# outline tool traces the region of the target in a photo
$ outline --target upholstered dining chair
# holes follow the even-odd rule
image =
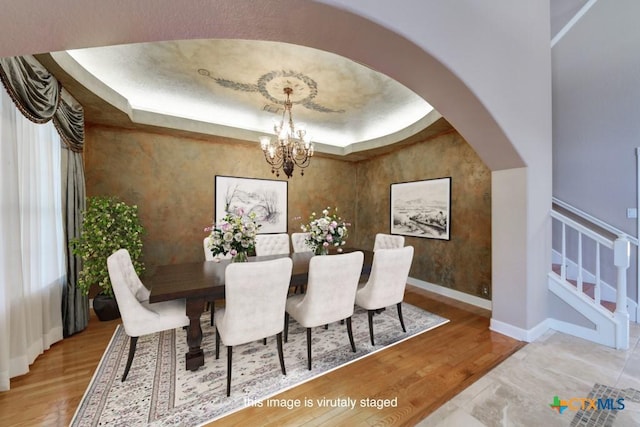
[[[213,261],[221,259],[230,259],[232,255],[228,254],[224,255],[220,254],[214,256],[210,248],[209,247],[209,241],[210,243],[212,237],[208,236],[204,238],[203,243],[204,253],[206,262],[207,261]]]
[[[375,251],[370,275],[366,284],[358,289],[355,298],[355,303],[368,311],[368,320],[371,344],[374,345],[373,316],[376,311],[395,304],[397,307],[398,315],[403,332],[406,332],[402,314],[401,306],[412,260],[414,251],[412,245],[400,248],[392,249],[379,249]]]
[[[265,255],[290,254],[289,243],[289,235],[286,233],[279,233],[277,234],[260,234],[256,236],[256,245],[255,250],[257,256]]]
[[[357,251],[345,254],[316,256],[310,259],[306,294],[300,295],[295,295],[288,298],[286,303],[285,326],[285,342],[287,341],[289,317],[293,317],[302,327],[306,328],[306,336],[308,363],[308,369],[312,370],[311,328],[325,325],[337,321],[346,320],[347,331],[352,350],[356,352],[352,329],[351,320],[354,310],[355,295],[362,270],[364,258],[363,252]]]
[[[205,259],[207,261],[214,261],[222,259],[228,259],[232,258],[230,254],[225,255],[219,254],[215,256],[213,255],[209,247],[209,243],[212,237],[208,236],[203,239],[203,244]],[[207,301],[207,305],[206,309],[210,309],[210,325],[213,326],[214,322],[214,314],[215,300],[210,300],[212,301]]]
[[[150,292],[141,282],[133,266],[129,253],[126,249],[120,249],[107,258],[107,266],[114,293],[121,315],[123,327],[130,340],[129,354],[124,372],[121,381],[125,381],[131,367],[139,337],[145,335],[186,326],[189,324],[189,319],[186,315],[186,304],[184,299],[149,304],[148,300]]]
[[[214,257],[210,249],[209,248],[209,241],[210,243],[212,237],[208,236],[203,239],[203,244],[205,259],[207,261],[213,261]]]
[[[227,346],[227,396],[230,396],[232,367],[232,347],[276,335],[278,352],[282,374],[286,376],[282,344],[282,334],[284,326],[286,298],[291,278],[293,262],[289,257],[266,261],[228,264],[225,271],[225,307],[217,310],[215,314],[216,336],[216,359],[219,359],[219,351],[220,341]]]
[[[375,237],[374,246],[373,250],[374,252],[378,249],[383,249],[400,248],[404,246],[405,240],[404,236],[397,235],[393,235],[381,233],[377,233]]]
[[[313,250],[307,245],[306,245],[305,241],[310,234],[311,233],[305,232],[297,232],[291,234],[291,242],[294,253],[301,252],[309,252]]]

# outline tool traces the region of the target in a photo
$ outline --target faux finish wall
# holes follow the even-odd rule
[[[416,248],[411,277],[489,299],[491,287],[491,220],[490,171],[457,132],[453,131],[428,140],[404,147],[396,151],[359,163],[316,157],[302,178],[298,169],[288,183],[288,233],[295,232],[312,211],[318,211],[327,206],[338,206],[341,216],[352,223],[348,244],[372,249],[375,232],[389,232],[389,191],[391,183],[452,176],[451,241],[406,237],[406,243]],[[206,234],[203,229],[213,221],[214,175],[222,175],[274,179],[257,145],[221,138],[199,139],[165,134],[89,125],[86,130],[85,167],[88,195],[117,195],[127,202],[137,204],[147,233],[144,237],[144,258],[148,274],[152,274],[157,265],[203,260],[202,240]],[[489,294],[482,294],[483,287]]]
[[[474,151],[455,130],[430,140],[414,144],[392,153],[359,163],[358,168],[358,208],[356,220],[358,225],[359,244],[363,247],[372,247],[375,233],[390,233],[390,184],[395,183],[447,177],[451,177],[451,237],[449,241],[405,236],[405,245],[415,246],[415,253],[410,275],[414,278],[490,300],[491,290],[491,173]]]
[[[116,195],[129,203],[137,203],[146,233],[144,237],[144,260],[150,275],[157,265],[204,260],[203,248],[204,228],[212,224],[214,212],[214,180],[216,175],[286,180],[286,176],[274,177],[257,145],[215,137],[206,140],[122,129],[89,126],[86,130],[85,166],[87,195]],[[293,178],[288,180],[288,233],[298,231],[301,221],[306,220],[312,211],[318,211],[327,206],[338,206],[342,216],[352,221],[355,215],[356,190],[355,186],[356,168],[353,163],[319,157],[315,157],[303,177],[296,168]],[[356,227],[352,227],[352,235],[356,235]]]

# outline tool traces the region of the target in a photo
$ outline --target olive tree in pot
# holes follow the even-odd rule
[[[142,236],[144,229],[139,220],[137,205],[129,205],[115,197],[105,196],[88,197],[86,210],[82,212],[82,227],[80,237],[69,242],[73,253],[82,259],[82,269],[79,275],[77,286],[86,296],[94,284],[99,285],[100,291],[94,298],[93,303],[94,310],[100,320],[112,320],[120,317],[108,271],[107,258],[121,248],[128,250],[136,272],[140,276],[144,271],[144,265],[141,260],[142,250]]]

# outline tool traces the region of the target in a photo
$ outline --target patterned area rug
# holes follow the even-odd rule
[[[356,307],[352,322],[357,353],[351,351],[345,324],[331,324],[328,329],[314,328],[312,332],[313,370],[307,370],[306,349],[306,331],[292,319],[289,328],[289,341],[283,345],[287,376],[281,374],[274,336],[269,338],[264,346],[262,341],[234,347],[231,396],[226,398],[226,348],[221,346],[219,359],[215,360],[215,331],[209,324],[207,314],[202,317],[203,345],[206,365],[193,372],[185,370],[184,355],[188,351],[185,330],[179,329],[140,337],[131,369],[125,382],[120,381],[127,359],[129,339],[121,326],[118,327],[71,422],[71,426],[95,426],[99,425],[120,426],[148,425],[159,426],[195,426],[210,422],[359,359],[394,344],[447,323],[448,320],[403,302],[403,315],[407,333],[402,332],[394,306],[374,316],[375,347],[370,344],[366,311]]]

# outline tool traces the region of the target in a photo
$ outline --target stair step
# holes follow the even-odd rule
[[[593,300],[595,300],[595,284],[588,282],[583,282],[582,287],[583,293]],[[615,312],[616,307],[616,303],[611,301],[601,300],[600,303],[603,307],[612,312]],[[559,275],[561,274],[561,264],[552,264],[552,271]],[[567,281],[577,288],[577,281],[572,279],[567,279]]]

